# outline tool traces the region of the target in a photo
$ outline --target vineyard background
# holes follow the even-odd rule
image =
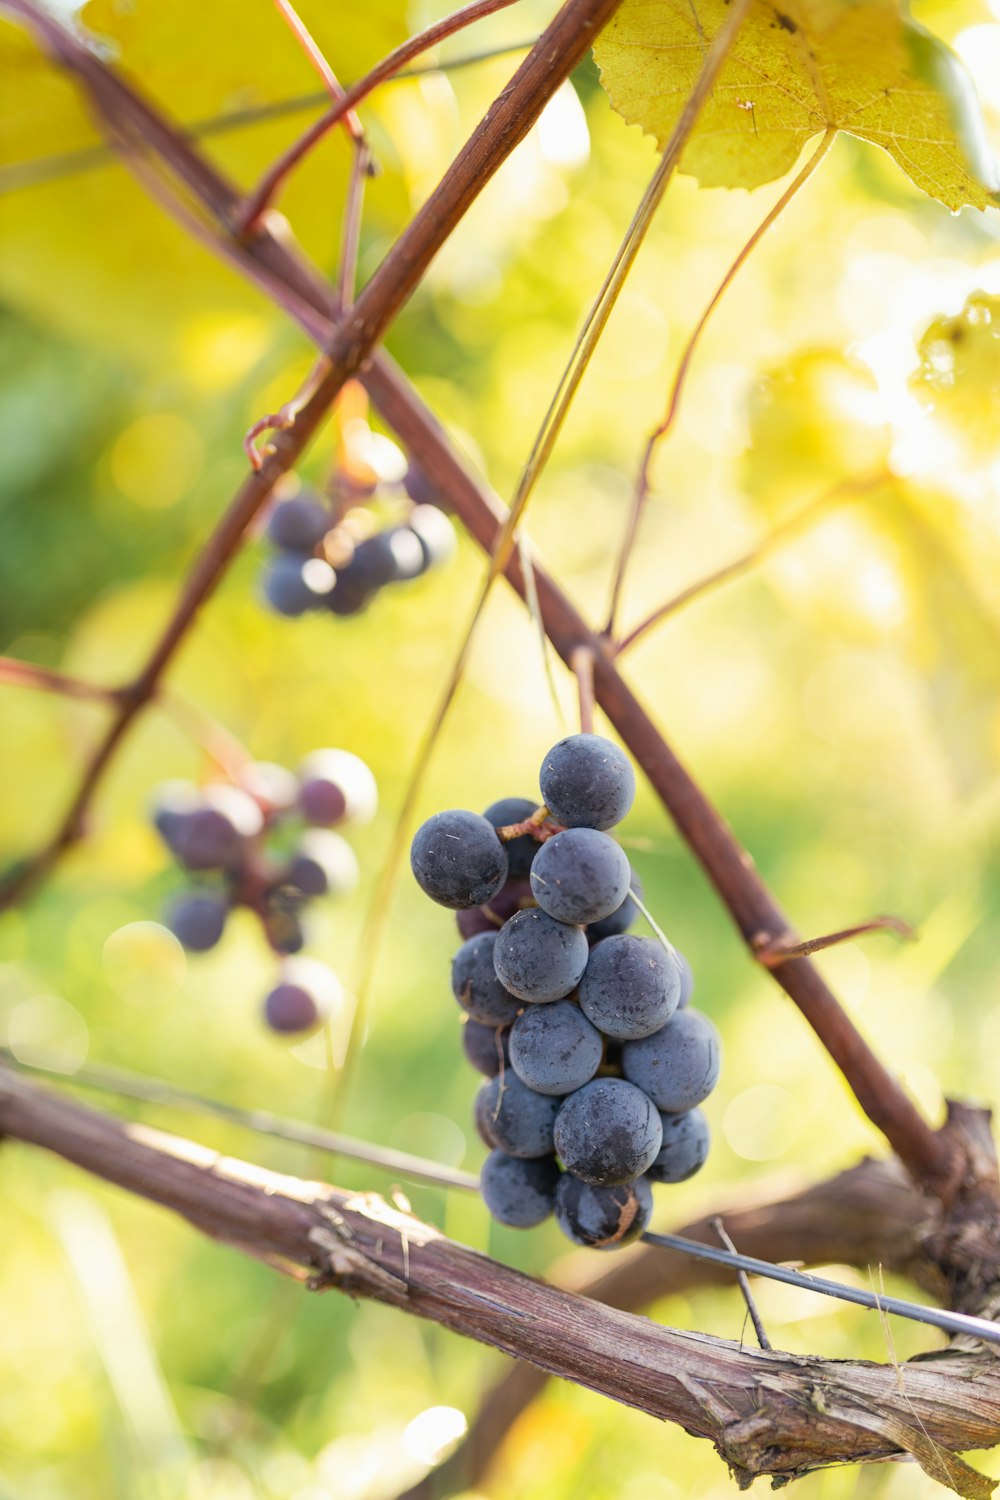
[[[807,935],[893,911],[919,927],[915,946],[877,935],[819,958],[850,1014],[934,1120],[945,1096],[996,1098],[1000,623],[1000,493],[988,359],[930,414],[907,387],[920,332],[979,288],[1000,295],[998,216],[952,215],[920,196],[884,156],[840,137],[823,169],[752,258],[707,333],[657,479],[626,593],[627,623],[752,545],[778,520],[843,480],[893,464],[912,484],[840,504],[743,578],[693,604],[636,646],[628,665],[647,700]],[[500,1357],[378,1306],[297,1299],[269,1273],[43,1155],[4,1146],[0,1482],[20,1496],[364,1497],[395,1494],[449,1429],[443,1406],[470,1416]],[[0,630],[3,652],[111,684],[136,671],[166,615],[180,576],[244,471],[243,431],[293,391],[312,361],[299,332],[166,219],[118,165],[39,182],[2,176]],[[222,1099],[312,1119],[329,1107],[322,1046],[276,1044],[257,1021],[270,963],[248,922],[206,959],[187,961],[155,921],[174,882],[144,815],[155,781],[199,772],[199,750],[156,708],[137,724],[99,800],[90,836],[30,903],[3,916],[0,1031],[15,1053],[117,1062]],[[588,61],[461,226],[388,339],[388,347],[503,496],[509,494],[571,343],[652,166],[652,145],[611,113]],[[262,611],[254,589],[263,549],[249,545],[183,650],[169,683],[263,758],[294,764],[311,747],[335,742],[363,754],[378,775],[384,808],[362,842],[363,891],[323,919],[314,951],[351,978],[363,920],[414,756],[480,586],[482,558],[465,542],[447,570],[383,596],[359,619],[282,621]],[[817,1178],[882,1147],[799,1015],[755,966],[645,787],[622,833],[653,910],[696,967],[699,1002],[723,1030],[727,1066],[709,1109],[716,1146],[700,1177],[661,1196],[658,1227]],[[679,177],[615,313],[528,519],[531,539],[591,619],[601,620],[636,461],[692,321],[776,192],[705,191]],[[474,1168],[480,1159],[446,971],[455,931],[403,880],[377,967],[370,1028],[342,1123],[354,1134]],[[733,1492],[710,1447],[573,1387],[553,1384],[507,1440],[485,1493],[662,1500]],[[560,676],[560,717],[553,706],[536,634],[518,600],[497,589],[421,799],[421,812],[534,792],[532,768],[575,713],[574,685]],[[514,67],[514,56],[385,87],[365,112],[384,172],[370,187],[360,268],[370,272]],[[186,119],[314,91],[310,71],[268,6],[210,36],[187,3],[163,11],[140,76]],[[3,687],[0,843],[13,856],[41,845],[63,808],[104,708]],[[757,1299],[775,1347],[836,1357],[890,1357],[880,1321],[785,1288],[760,1286]],[[85,139],[68,83],[32,73],[30,43],[4,24],[12,81],[10,161],[48,157]],[[552,1226],[521,1236],[492,1226],[477,1200],[406,1184],[414,1209],[456,1238],[530,1271],[558,1270],[566,1247]],[[283,205],[316,260],[333,264],[348,151],[331,139],[302,170]],[[976,69],[995,143],[1000,143],[1000,27],[980,5],[916,6]],[[380,4],[346,37],[303,10],[343,78],[355,77],[425,17]],[[883,1466],[806,1478],[805,1500],[938,1493],[915,1469]],[[248,183],[298,127],[282,120],[220,134],[209,143],[221,164]],[[738,1338],[744,1307],[731,1292],[694,1294],[650,1309],[677,1325]],[[445,56],[530,40],[549,12],[525,2],[445,46]],[[198,1139],[239,1155],[255,1145],[231,1128],[198,1122]],[[310,1175],[316,1159],[274,1143],[255,1158]],[[934,1334],[893,1324],[897,1357],[933,1346]],[[323,478],[336,427],[314,445],[303,474]],[[371,1186],[371,1170],[339,1164],[341,1184]],[[123,26],[103,4],[87,11],[95,30]]]

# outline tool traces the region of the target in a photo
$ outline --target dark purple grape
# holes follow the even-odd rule
[[[644,1039],[627,1042],[623,1048],[622,1063],[625,1076],[648,1094],[659,1110],[671,1113],[684,1113],[698,1105],[710,1094],[718,1079],[721,1064],[719,1036],[704,1014],[691,1009],[678,1010],[663,1028]]]
[[[360,877],[359,865],[354,851],[342,836],[325,828],[310,828],[302,834],[283,878],[284,883],[308,897],[348,894],[356,888]]]
[[[332,519],[326,508],[313,497],[303,494],[277,504],[271,513],[267,523],[266,534],[269,541],[282,550],[309,554],[316,548],[332,525]]]
[[[277,613],[292,618],[325,606],[334,589],[336,579],[333,569],[322,559],[303,553],[283,552],[273,558],[264,570],[262,586],[266,600]]]
[[[450,810],[433,815],[417,831],[411,847],[411,868],[421,889],[439,904],[455,909],[479,906],[489,901],[500,889],[507,877],[508,867],[507,855],[492,825],[480,815],[462,810]]]
[[[176,842],[187,817],[202,805],[198,788],[191,782],[176,780],[161,784],[155,791],[151,811],[151,821],[170,852],[177,853]]]
[[[551,1155],[553,1151],[553,1128],[561,1100],[554,1097],[541,1095],[527,1087],[512,1071],[507,1070],[482,1085],[476,1097],[475,1110],[476,1127],[486,1145],[520,1158],[532,1158]]]
[[[186,868],[194,870],[223,869],[238,864],[243,854],[247,841],[257,836],[263,828],[263,816],[257,802],[245,792],[236,787],[212,784],[201,789],[199,806],[185,816],[173,832],[173,846],[178,858]]]
[[[603,1042],[600,1034],[572,1001],[562,1000],[550,1004],[528,1007],[513,1023],[510,1046],[511,1065],[523,1082],[536,1091],[548,1095],[566,1095],[580,1088],[595,1075],[603,1057]]]
[[[546,841],[538,850],[531,867],[530,881],[532,893],[539,906],[558,921],[581,925],[605,918],[620,907],[628,895],[631,871],[628,860],[619,845],[605,833],[585,827],[568,829]]]
[[[684,1113],[676,1114],[661,1113],[663,1141],[660,1151],[646,1174],[654,1181],[664,1183],[679,1183],[691,1177],[703,1166],[709,1152],[710,1134],[707,1121],[701,1109],[695,1108]]]
[[[504,987],[520,999],[533,1003],[543,1003],[563,998],[576,987],[586,967],[589,950],[582,928],[559,923],[536,907],[516,913],[505,923],[498,936],[494,950],[494,959],[497,975]]]
[[[457,544],[454,528],[446,515],[434,505],[416,505],[407,519],[407,525],[416,535],[422,549],[425,569],[443,564],[453,555]]]
[[[644,1176],[630,1183],[612,1186],[597,1186],[584,1182],[567,1172],[562,1175],[556,1189],[554,1210],[558,1225],[565,1235],[576,1244],[602,1250],[614,1250],[641,1236],[650,1221],[653,1204],[651,1187]]]
[[[352,585],[374,590],[392,583],[412,579],[424,570],[424,550],[416,534],[404,525],[387,529],[363,540],[356,546],[352,560],[342,574]]]
[[[579,985],[580,1006],[588,1019],[606,1035],[622,1040],[635,1039],[650,1036],[666,1024],[677,1009],[680,991],[680,971],[673,957],[658,941],[630,934],[621,934],[604,939],[592,948],[585,973]]]
[[[502,924],[499,920],[495,920],[490,916],[488,907],[476,907],[457,911],[455,915],[457,928],[463,939],[468,939],[478,934],[489,932],[495,933],[499,931]]]
[[[526,798],[508,797],[494,802],[485,811],[484,815],[494,827],[499,828],[524,822],[537,811],[539,804]],[[534,858],[540,847],[539,842],[530,834],[525,834],[504,843],[507,851],[511,879],[527,879]]]
[[[520,1159],[494,1149],[484,1162],[480,1179],[481,1192],[487,1208],[496,1221],[514,1228],[530,1228],[542,1223],[552,1211],[560,1173],[553,1158]]]
[[[326,827],[345,821],[368,823],[375,817],[378,804],[377,784],[371,770],[359,757],[348,751],[340,749],[322,749],[311,753],[300,766],[298,773],[300,784],[299,805],[307,822]]]
[[[451,980],[453,993],[461,1006],[473,1019],[487,1025],[499,1026],[512,1023],[520,1010],[520,1005],[502,985],[496,975],[493,957],[497,937],[495,933],[481,933],[466,941],[453,957]]]
[[[324,603],[326,608],[337,617],[349,617],[359,613],[368,605],[375,592],[361,580],[353,578],[349,573],[339,573],[332,591],[326,596]]]
[[[634,891],[642,900],[643,886],[633,869],[630,875],[630,892],[619,907],[608,916],[601,920],[587,925],[588,942],[595,943],[611,936],[619,935],[626,932],[639,917],[639,909],[632,895]]]
[[[475,1069],[489,1078],[497,1076],[501,1070],[501,1063],[504,1068],[510,1067],[509,1049],[510,1027],[496,1027],[486,1025],[469,1018],[461,1028],[463,1050],[467,1059]]]
[[[662,1143],[662,1126],[657,1108],[641,1089],[626,1081],[610,1078],[597,1078],[562,1101],[554,1129],[555,1149],[568,1171],[588,1182],[604,1186],[627,1182],[641,1175],[655,1159]]]
[[[167,917],[167,925],[186,950],[193,952],[205,952],[216,946],[222,936],[229,910],[228,902],[223,895],[210,892],[196,892],[180,896],[172,905]]]
[[[314,960],[293,957],[284,964],[279,982],[266,997],[263,1008],[266,1024],[276,1032],[292,1034],[313,1031],[342,1000],[342,988],[335,974],[324,965]]]
[[[581,733],[568,737],[557,743],[544,759],[540,774],[540,784],[543,801],[557,821],[569,827],[584,827],[605,830],[620,822],[629,811],[635,796],[635,776],[630,762],[618,747],[601,736]]]
[[[414,504],[419,506],[430,505],[437,507],[441,507],[443,503],[440,493],[418,466],[414,464],[411,459],[403,480],[404,487]]]

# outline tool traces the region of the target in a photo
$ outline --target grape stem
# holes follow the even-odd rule
[[[883,915],[854,926],[800,942],[790,935],[776,940],[767,933],[756,934],[751,940],[751,946],[758,961],[771,970],[793,959],[822,951],[871,933],[887,931],[913,942],[918,936],[910,924],[897,916]]]
[[[580,733],[592,734],[594,729],[595,692],[594,687],[594,653],[587,645],[581,645],[574,649],[570,658],[570,666],[576,678],[578,694]]]

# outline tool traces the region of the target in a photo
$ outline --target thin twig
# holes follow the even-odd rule
[[[740,1269],[737,1274],[737,1282],[755,1331],[760,1348],[767,1350],[772,1347],[765,1330],[744,1269]],[[737,1254],[736,1247],[726,1229],[721,1216],[715,1216],[710,1220],[711,1226],[725,1249],[735,1255]]]
[[[668,400],[664,417],[647,439],[634,488],[633,503],[613,579],[608,617],[603,634],[612,639],[623,588],[626,569],[635,544],[642,512],[650,487],[650,469],[656,448],[672,429],[678,413],[688,374],[700,339],[715,309],[747,259],[768,230],[812,175],[828,152],[837,133],[835,127],[829,127],[823,136],[816,150],[748,239],[732,263],[699,319],[682,353]]]
[[[751,548],[739,557],[704,576],[669,599],[638,624],[613,647],[616,656],[626,651],[651,629],[692,602],[749,570],[835,505],[861,498],[871,491],[891,482],[893,477],[889,469],[881,469],[871,475],[839,482],[774,526]]]
[[[357,146],[364,143],[364,131],[356,112],[344,104],[345,92],[325,57],[289,0],[273,0],[276,6],[308,60],[337,106],[341,107],[340,121],[344,126],[346,132]]]
[[[393,50],[360,80],[351,86],[336,103],[278,158],[246,200],[238,220],[239,230],[245,236],[257,227],[262,216],[274,200],[288,176],[313,147],[350,111],[382,83],[387,81],[417,55],[479,19],[514,4],[517,0],[474,0],[470,4],[428,27]]]
[[[792,960],[831,948],[871,933],[887,931],[911,941],[916,940],[917,934],[909,923],[898,917],[886,915],[871,919],[863,923],[804,941],[798,941],[790,937],[775,939],[766,934],[759,935],[751,944],[756,958],[766,967],[772,970]]]
[[[595,700],[594,685],[594,654],[588,646],[582,644],[573,651],[570,664],[577,681],[580,731],[586,734],[593,733]]]
[[[5,1047],[0,1047],[0,1057],[22,1070],[61,1079],[66,1084],[219,1118],[255,1133],[303,1145],[319,1151],[359,1161],[378,1168],[443,1187],[478,1191],[480,1181],[476,1175],[402,1151],[380,1146],[304,1122],[284,1118],[263,1110],[248,1110],[206,1097],[165,1081],[107,1065],[61,1065],[58,1059],[23,1061]]]
[[[0,196],[98,169],[115,161],[118,153],[110,146],[101,144],[10,163],[0,168]],[[317,108],[325,104],[328,94],[324,91],[297,95],[205,117],[186,126],[184,134],[188,141],[204,140]],[[435,73],[449,73],[515,54],[529,51],[535,40],[531,38],[402,69],[392,75],[385,83],[403,82]]]
[[[119,701],[119,690],[90,683],[59,671],[3,655],[0,659],[0,684],[36,690],[83,700],[93,701],[114,705]]]

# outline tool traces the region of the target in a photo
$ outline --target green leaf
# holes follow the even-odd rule
[[[988,147],[972,83],[958,58],[934,35],[905,16],[897,0],[783,0],[780,6],[756,0],[683,154],[682,168],[705,186],[755,187],[788,173],[809,139],[829,129],[841,130],[884,148],[918,187],[955,211],[968,204],[981,209],[1000,202],[1000,176]],[[726,16],[726,0],[627,0],[594,47],[603,82],[615,109],[630,123],[639,123],[663,148],[698,77],[706,47]]]

